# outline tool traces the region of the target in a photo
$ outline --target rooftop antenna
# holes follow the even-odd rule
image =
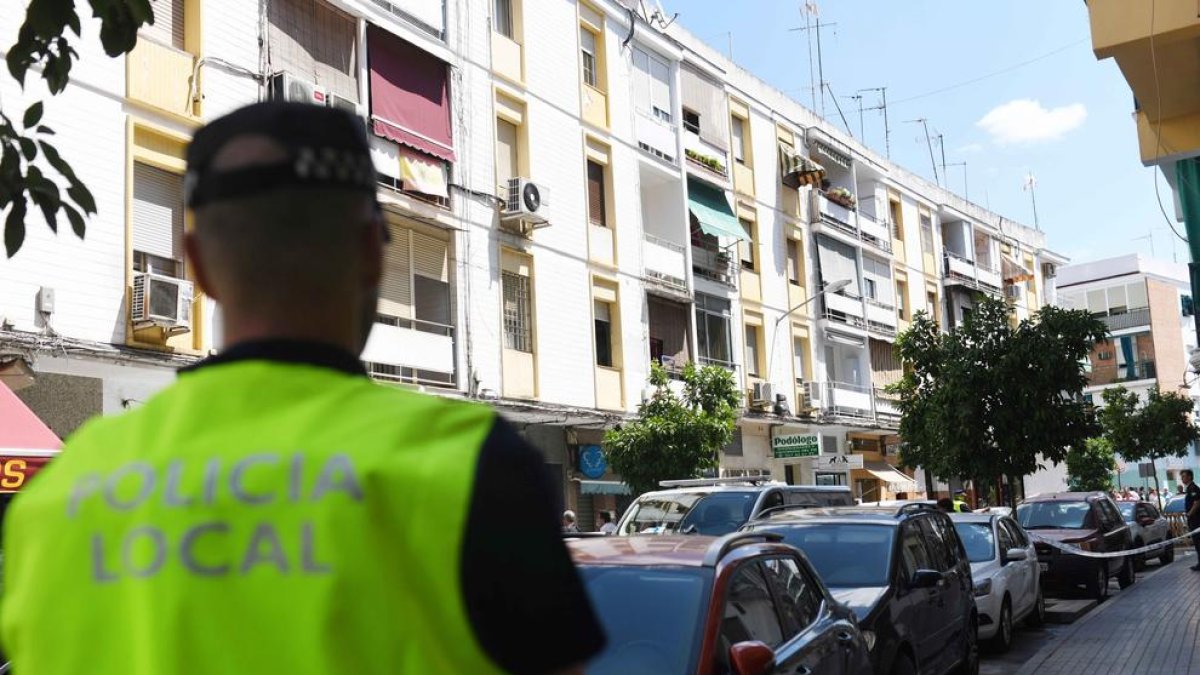
[[[826,88],[829,90],[830,96],[848,134],[853,137],[853,133],[845,116],[838,102],[838,98],[834,94],[830,83],[825,83]]]
[[[969,199],[969,189],[967,171],[967,164],[966,160],[961,162],[947,164],[943,162],[942,168],[943,174],[949,182],[947,167],[962,167],[963,171],[964,191],[964,198]]]
[[[877,87],[858,90],[859,95],[863,92],[879,92],[881,96],[881,103],[873,107],[864,109],[870,111],[881,110],[883,116],[885,136],[885,143],[886,155],[890,160],[890,128],[887,108],[886,87]]]
[[[1036,177],[1030,172],[1028,172],[1023,184],[1023,190],[1028,191],[1031,196],[1031,201],[1035,228],[1040,232],[1040,227],[1036,203]]]
[[[803,7],[806,19],[806,26],[790,29],[794,32],[804,32],[808,35],[810,52],[810,80],[812,75],[811,70],[811,56],[813,36],[815,33],[817,74],[818,81],[813,83],[815,89],[820,91],[820,115],[825,118],[825,90],[827,86],[823,73],[823,63],[821,41],[821,29],[838,25],[834,23],[824,23],[820,20],[819,13],[815,0],[806,0]],[[815,22],[810,21],[812,16],[817,16]],[[816,103],[814,95],[814,108]]]
[[[844,97],[856,101],[858,108],[858,114],[860,125],[860,138],[865,142],[864,114],[863,101],[863,97],[859,92],[853,95]]]
[[[1148,228],[1147,235],[1136,237],[1131,238],[1132,241],[1139,241],[1148,240],[1150,248],[1151,254],[1151,258],[1156,257],[1154,245],[1153,231],[1152,228]]]
[[[931,162],[931,166],[934,174],[935,181],[940,187],[940,179],[937,168],[937,164],[934,158],[932,147],[932,140],[930,136],[926,118],[916,118],[918,119],[904,121],[907,123],[918,123],[922,124],[924,131]]]

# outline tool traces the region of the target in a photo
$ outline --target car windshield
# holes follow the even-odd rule
[[[1118,506],[1122,516],[1127,522],[1133,522],[1135,518],[1135,512],[1136,502],[1119,502]]]
[[[747,491],[724,491],[708,493],[682,493],[662,495],[640,499],[632,506],[621,528],[622,534],[664,534],[679,533],[718,536],[735,531],[748,520],[759,493]]]
[[[1183,495],[1177,495],[1170,498],[1170,499],[1166,504],[1163,510],[1166,513],[1184,513],[1185,499]]]
[[[782,526],[761,526],[754,529],[777,532],[783,536],[784,542],[803,551],[827,585],[832,588],[882,587],[888,584],[888,573],[895,530],[892,526],[880,524],[830,523],[813,522]]]
[[[986,523],[975,523],[955,522],[955,528],[966,550],[969,561],[973,563],[989,561],[995,558],[994,533],[990,524]]]
[[[1089,506],[1087,502],[1042,501],[1022,504],[1017,509],[1018,522],[1027,530],[1036,529],[1081,529],[1085,527],[1085,521],[1089,511]]]
[[[695,672],[703,621],[712,580],[711,571],[704,569],[596,566],[581,566],[580,572],[594,609],[602,624],[607,638],[606,649],[588,665],[586,672],[591,675],[671,675]]]

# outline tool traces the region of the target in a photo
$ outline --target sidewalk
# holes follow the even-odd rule
[[[1197,562],[1195,555],[1190,553],[1176,557],[1175,562],[1146,577],[1139,576],[1137,584],[1125,591],[1114,591],[1110,599],[1042,649],[1018,671],[1018,675],[1088,674],[1175,675],[1200,672],[1200,573],[1188,568]]]

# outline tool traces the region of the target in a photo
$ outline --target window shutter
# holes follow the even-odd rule
[[[447,242],[420,233],[412,232],[412,248],[413,270],[415,274],[439,281],[449,282],[448,263],[448,247]]]
[[[651,85],[651,102],[654,107],[669,115],[672,111],[670,91],[670,84],[669,67],[663,62],[651,57],[649,60],[650,64]]]
[[[497,119],[497,154],[496,161],[498,182],[506,187],[507,181],[512,178],[519,176],[518,165],[518,131],[517,126],[506,120]]]
[[[379,313],[402,318],[413,318],[412,284],[410,255],[411,251],[411,231],[403,228],[393,228],[393,240],[385,249],[384,263],[385,267],[380,289]]]
[[[184,0],[153,0],[152,5],[154,20],[153,25],[145,24],[139,33],[144,37],[179,50],[184,50]]]
[[[634,102],[635,108],[649,113],[651,104],[650,65],[649,57],[644,51],[635,48],[633,52],[633,74]]]
[[[607,226],[604,177],[604,171],[602,166],[592,161],[587,161],[588,192],[588,211],[590,223],[601,226]]]
[[[340,96],[355,101],[359,101],[357,75],[357,23],[354,18],[321,0],[272,0],[268,5],[268,39],[270,72],[286,71],[327,89]]]
[[[131,218],[132,249],[168,259],[182,260],[182,243],[184,224],[184,209],[182,191],[182,176],[141,163],[134,163],[134,191]]]

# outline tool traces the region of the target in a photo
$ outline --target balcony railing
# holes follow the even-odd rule
[[[713,365],[721,367],[735,373],[737,372],[737,366],[733,362],[701,355],[697,359],[698,364],[705,366]]]
[[[827,224],[855,236],[859,236],[855,215],[855,211],[833,201],[818,191],[813,191],[815,222]]]
[[[1150,312],[1149,308],[1140,308],[1120,313],[1103,315],[1097,316],[1110,331],[1143,327],[1150,325]]]
[[[369,338],[362,357],[370,373],[378,379],[392,382],[447,387],[456,387],[455,358],[455,326],[433,322],[378,314],[376,325]]]
[[[1093,366],[1088,378],[1089,384],[1093,386],[1152,379],[1156,378],[1156,366],[1154,361],[1150,360],[1136,361],[1128,364]]]
[[[798,382],[797,387],[808,399],[810,410],[817,410],[826,415],[870,421],[885,427],[896,428],[901,417],[898,405],[898,398],[879,387],[839,382]]]
[[[858,216],[859,237],[865,242],[872,245],[881,250],[890,253],[892,249],[892,240],[890,231],[887,224],[859,211]]]
[[[646,277],[674,291],[687,292],[685,253],[684,245],[645,233],[644,238],[643,258]]]
[[[841,292],[835,293],[826,293],[822,298],[823,316],[828,319],[856,327],[865,327],[864,313],[861,298]]]
[[[897,333],[897,319],[895,306],[868,297],[865,301],[867,305],[866,317],[868,330],[887,337],[894,337]]]
[[[725,249],[715,246],[704,245],[692,243],[692,260],[693,270],[696,275],[725,284],[731,287],[736,287],[736,281],[738,277],[738,269],[737,260]]]

